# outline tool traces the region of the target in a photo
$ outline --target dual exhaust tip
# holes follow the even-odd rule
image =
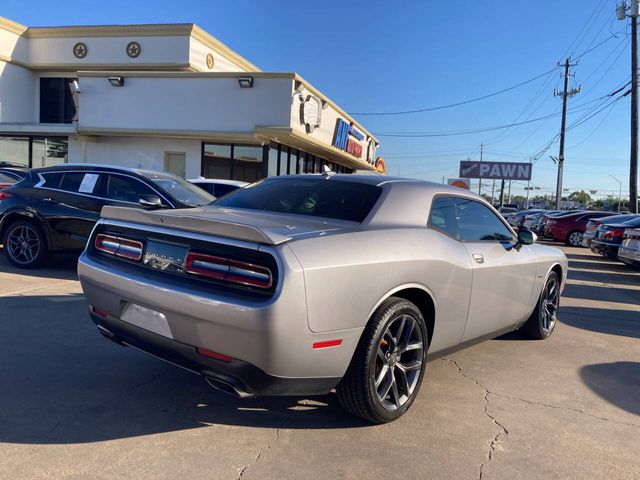
[[[233,396],[237,398],[247,398],[255,396],[250,393],[243,390],[229,381],[220,378],[209,376],[205,376],[205,380],[208,385],[214,389]]]

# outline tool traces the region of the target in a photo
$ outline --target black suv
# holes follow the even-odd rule
[[[95,223],[99,218],[102,207],[106,205],[136,207],[145,209],[194,207],[212,202],[215,198],[180,177],[167,173],[100,165],[77,164],[65,164],[57,166],[30,170],[22,181],[0,191],[0,234],[7,258],[13,265],[24,268],[37,268],[54,252],[77,252],[83,249]]]

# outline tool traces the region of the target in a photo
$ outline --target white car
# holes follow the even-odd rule
[[[201,188],[210,194],[217,198],[219,198],[237,189],[248,185],[248,183],[242,181],[222,179],[209,179],[202,177],[194,179],[188,179],[189,182]]]
[[[627,264],[640,267],[640,228],[635,228],[633,229],[626,229],[623,236],[623,240],[618,251],[618,259]]]

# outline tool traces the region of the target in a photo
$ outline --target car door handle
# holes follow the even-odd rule
[[[50,198],[43,198],[42,201],[46,203],[57,203],[54,199]]]
[[[479,253],[473,253],[472,256],[475,262],[481,264],[485,263],[484,262],[484,258],[483,254]]]

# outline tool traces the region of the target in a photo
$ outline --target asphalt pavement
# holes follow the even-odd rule
[[[301,478],[434,479],[640,479],[640,272],[591,254],[588,250],[563,247],[570,260],[569,282],[563,295],[560,322],[548,341],[531,341],[516,333],[491,340],[430,363],[422,390],[409,413],[391,425],[371,426],[342,413],[334,394],[310,398],[258,398],[239,400],[207,388],[199,377],[101,338],[90,320],[75,272],[75,257],[57,256],[46,269],[26,273],[8,266],[2,251],[0,262],[0,479],[297,479]]]

